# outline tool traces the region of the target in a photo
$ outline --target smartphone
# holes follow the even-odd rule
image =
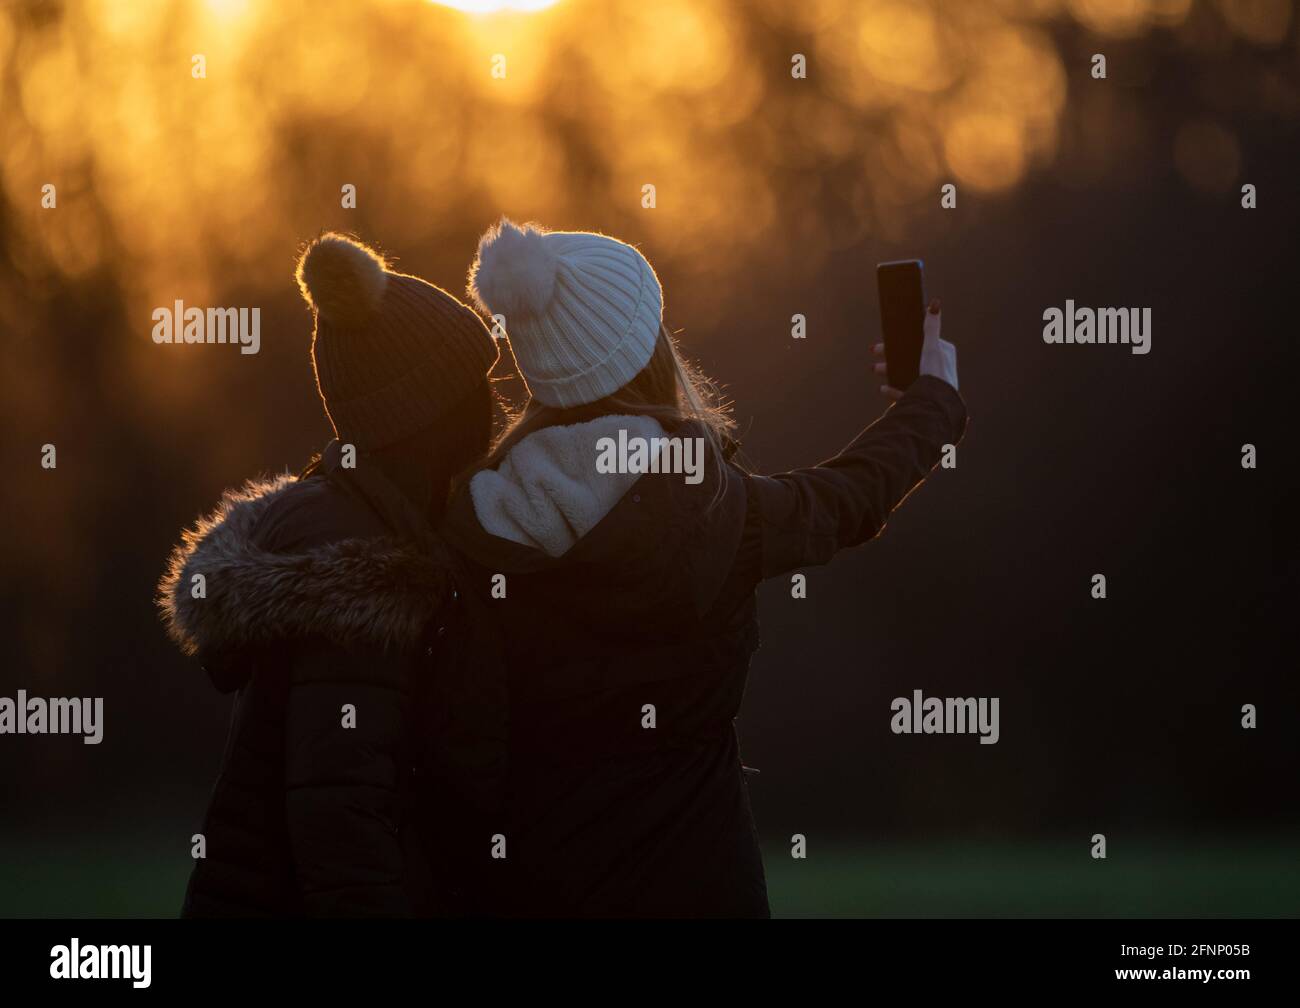
[[[919,260],[902,260],[877,264],[877,276],[882,330],[889,386],[905,391],[918,377],[922,347],[925,306],[923,278],[923,262]]]

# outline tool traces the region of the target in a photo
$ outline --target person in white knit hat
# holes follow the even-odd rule
[[[530,226],[520,228],[505,219],[480,241],[479,256],[471,271],[471,289],[478,302],[493,315],[504,315],[516,362],[533,398],[551,407],[566,408],[587,404],[608,396],[633,380],[649,361],[660,335],[663,306],[661,287],[652,267],[636,249],[614,238],[587,232],[546,232]]]
[[[482,237],[469,288],[485,312],[503,318],[512,351],[531,398],[482,463],[460,480],[448,506],[442,533],[474,571],[461,585],[494,614],[502,637],[509,685],[509,805],[501,826],[510,853],[491,867],[500,884],[488,913],[530,916],[769,916],[765,880],[734,728],[757,633],[755,589],[762,580],[830,560],[838,550],[866,542],[963,434],[966,418],[951,345],[940,339],[937,302],[926,317],[922,374],[909,389],[885,391],[897,403],[834,458],[818,466],[772,477],[750,475],[730,460],[730,420],[710,384],[683,363],[662,321],[663,295],[652,267],[634,247],[602,234],[548,231],[503,220]],[[602,445],[654,444],[661,460],[674,443],[699,442],[708,463],[694,482],[665,465],[604,466]]]
[[[662,322],[663,292],[651,264],[632,245],[597,233],[548,231],[503,220],[484,235],[470,273],[469,291],[486,313],[503,320],[512,354],[531,397],[471,483],[471,494],[482,504],[488,529],[559,556],[599,520],[641,474],[631,469],[589,482],[598,443],[619,434],[649,443],[692,421],[689,447],[706,440],[715,469],[735,449],[730,439],[734,424],[714,384],[682,358]],[[529,480],[516,469],[533,470],[540,480],[569,479],[570,495],[539,498],[524,490]],[[523,452],[512,451],[524,439],[531,443]],[[591,420],[576,431],[566,429],[583,420]],[[726,482],[714,480],[715,490],[721,494]]]

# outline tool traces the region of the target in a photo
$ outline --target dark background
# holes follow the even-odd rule
[[[290,278],[297,244],[324,228],[345,228],[400,255],[400,265],[459,294],[478,233],[501,213],[562,228],[603,230],[639,244],[664,281],[669,325],[734,399],[749,460],[768,473],[831,455],[882,409],[867,349],[877,334],[876,261],[923,256],[929,293],[940,295],[972,420],[954,471],[941,471],[899,510],[881,539],[808,574],[808,599],[795,601],[782,580],[761,589],[762,634],[739,726],[777,914],[1296,914],[1299,910],[1294,393],[1300,89],[1296,12],[1289,3],[833,3],[785,13],[777,3],[602,5],[568,0],[542,13],[476,19],[429,4],[255,5],[220,14],[178,1],[138,24],[112,25],[81,4],[15,3],[0,10],[0,325],[4,430],[0,695],[104,696],[105,741],[0,735],[0,915],[172,914],[179,905],[190,845],[219,761],[230,705],[163,638],[152,590],[181,527],[245,477],[297,467],[329,436],[306,358],[311,319]],[[152,345],[150,310],[178,298],[189,304],[262,306],[262,351]],[[890,734],[890,700],[919,688],[928,696],[1000,696],[1002,740]],[[1070,298],[1085,306],[1152,308],[1152,350],[1043,344],[1041,312]],[[1029,46],[1033,69],[979,61],[1001,44]],[[486,56],[501,50],[520,81],[494,93]],[[189,53],[211,50],[207,81],[189,77]],[[929,59],[951,76],[944,84],[908,76]],[[789,78],[790,53],[809,54],[808,80]],[[358,209],[338,208],[341,182],[358,185]],[[40,185],[58,184],[59,209],[40,210]],[[939,209],[939,185],[958,184],[957,209]],[[808,836],[808,861],[789,859],[791,834]],[[1091,53],[1107,53],[1108,80],[1089,77]],[[57,444],[58,470],[39,468],[43,443]],[[1088,857],[1093,833],[1107,835],[1108,860]],[[658,208],[640,207],[642,182],[657,183]],[[1258,706],[1259,728],[1240,728],[1242,703]],[[1259,469],[1240,468],[1244,442],[1258,446]],[[808,339],[790,339],[793,313],[808,316]],[[1090,598],[1092,574],[1106,574],[1109,598]],[[1240,207],[1242,184],[1257,186],[1259,209]]]

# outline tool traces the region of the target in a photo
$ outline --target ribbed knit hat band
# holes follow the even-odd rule
[[[499,352],[479,315],[443,290],[416,277],[387,271],[384,261],[366,247],[342,235],[325,234],[310,245],[299,261],[297,275],[303,294],[317,312],[312,354],[319,392],[338,438],[373,449],[398,441],[431,424],[485,380]]]
[[[532,395],[545,404],[565,408],[603,399],[631,381],[648,364],[658,338],[662,311],[662,290],[651,266],[634,247],[607,236],[584,232],[547,232],[530,225],[521,228],[504,219],[482,237],[470,277],[470,291],[488,313],[503,316],[512,352]]]

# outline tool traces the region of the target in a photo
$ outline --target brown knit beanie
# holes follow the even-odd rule
[[[314,308],[315,326],[311,351],[318,389],[337,438],[367,449],[383,448],[431,424],[485,380],[498,356],[498,348],[478,314],[449,293],[414,276],[389,271],[385,260],[370,248],[341,234],[326,233],[311,243],[298,260],[296,276],[305,300]]]

